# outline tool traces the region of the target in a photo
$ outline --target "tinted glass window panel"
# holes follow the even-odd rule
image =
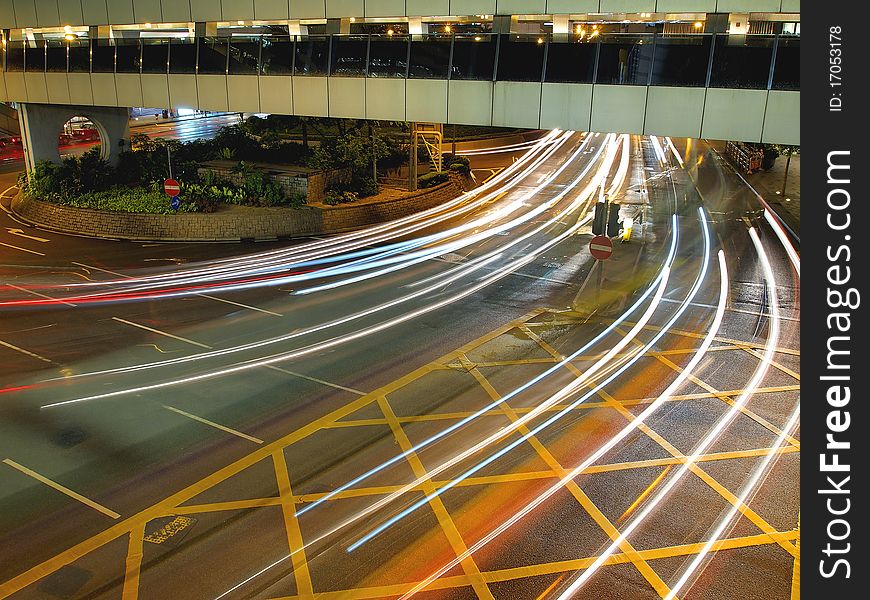
[[[265,75],[292,75],[293,47],[293,38],[288,36],[268,36],[263,38],[262,42],[261,57],[261,73]]]
[[[168,40],[160,39],[142,39],[142,73],[167,73],[168,67]]]
[[[453,51],[453,61],[451,67],[451,79],[486,80],[491,81],[493,77],[497,41],[496,36],[483,35],[479,36],[460,36],[456,35]]]
[[[772,88],[783,90],[798,90],[800,87],[800,37],[780,37],[778,43],[777,51],[775,59],[773,83]],[[832,65],[831,68],[836,69],[837,67]]]
[[[360,77],[365,75],[368,44],[368,36],[334,36],[332,43],[332,53],[330,75],[337,76],[343,76]]]
[[[196,73],[196,53],[197,49],[195,40],[189,38],[185,39],[173,39],[170,44],[170,73],[179,74],[192,74]]]
[[[97,39],[92,41],[92,68],[93,72],[105,73],[114,72],[115,64],[115,46],[107,39]],[[138,53],[138,42],[137,44],[137,55]]]
[[[653,39],[652,35],[634,34],[602,34],[600,38],[600,46],[597,77],[596,83],[613,84],[647,85],[651,68],[653,49],[652,43]]]
[[[407,71],[409,37],[394,35],[392,36],[372,36],[370,44],[368,77],[406,77]]]
[[[451,37],[445,36],[434,36],[421,40],[414,36],[411,42],[411,48],[409,72],[409,78],[447,79],[449,72]]]
[[[227,63],[228,39],[212,38],[199,38],[198,74],[216,74],[225,75],[227,71]]]
[[[6,46],[6,71],[24,71],[24,41],[9,41]]]
[[[90,45],[88,40],[84,40],[78,39],[69,43],[69,72],[89,72],[90,68]]]
[[[581,39],[569,41],[551,41],[548,48],[545,81],[557,83],[593,83],[597,46],[597,42]]]
[[[229,56],[229,74],[250,75],[257,74],[258,70],[260,43],[260,38],[255,38],[234,37],[230,39]]]
[[[752,89],[766,89],[769,77],[773,46],[774,36],[762,35],[755,36],[745,35],[716,35],[711,82],[710,87]]]
[[[685,35],[662,37],[656,37],[655,55],[651,83],[655,85],[670,86],[705,86],[712,42],[712,35]]]
[[[321,37],[316,37],[306,36],[297,39],[295,47],[295,74],[300,75],[326,75],[328,71],[329,51],[329,38],[325,36]]]
[[[543,74],[543,66],[546,43],[544,36],[510,35],[502,35],[497,66],[497,80],[504,81],[541,82]]]
[[[39,41],[35,43],[31,42],[27,43],[25,58],[25,67],[26,71],[35,72],[45,72],[45,46],[43,41]]]
[[[117,72],[122,73],[139,73],[141,64],[140,49],[140,45],[139,40],[131,39],[117,39],[115,42],[116,46],[117,60]]]
[[[67,44],[66,40],[48,40],[46,51],[46,71],[53,72],[67,72]]]

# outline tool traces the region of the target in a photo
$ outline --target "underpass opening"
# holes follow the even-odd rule
[[[108,150],[103,141],[108,137],[102,127],[97,123],[85,116],[77,115],[66,121],[58,135],[57,145],[58,153],[61,159],[81,155],[96,148],[100,156],[104,160],[108,158]]]

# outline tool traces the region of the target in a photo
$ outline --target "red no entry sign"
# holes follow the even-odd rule
[[[608,237],[599,235],[592,238],[589,245],[590,252],[595,259],[600,260],[606,260],[611,256],[613,249],[612,242]]]
[[[175,180],[170,178],[165,180],[164,187],[165,193],[169,196],[174,198],[180,194],[180,186],[179,182]]]

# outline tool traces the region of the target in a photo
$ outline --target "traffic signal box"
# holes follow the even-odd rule
[[[599,202],[595,206],[594,217],[592,227],[592,233],[595,235],[606,235],[613,238],[619,234],[619,204],[615,203]]]

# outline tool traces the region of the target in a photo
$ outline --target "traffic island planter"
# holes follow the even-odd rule
[[[248,240],[267,241],[288,238],[340,233],[404,217],[442,204],[459,196],[463,191],[455,178],[443,184],[393,199],[374,201],[361,200],[352,204],[334,206],[312,205],[299,208],[263,208],[230,206],[215,213],[148,214],[93,210],[59,205],[17,195],[12,201],[12,210],[17,217],[31,225],[58,232],[90,237],[139,241],[186,241],[219,242]]]

